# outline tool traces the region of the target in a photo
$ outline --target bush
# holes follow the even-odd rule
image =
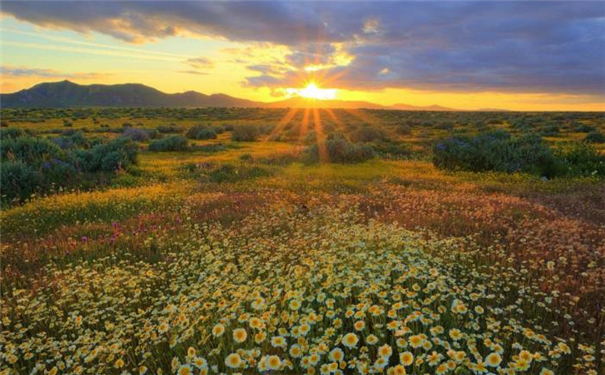
[[[372,143],[372,147],[375,152],[386,158],[401,158],[410,156],[412,154],[412,150],[410,148],[407,144],[402,142],[388,141],[380,141]]]
[[[150,133],[145,129],[130,127],[128,127],[124,132],[124,137],[127,137],[135,141],[142,142],[148,141],[150,138]]]
[[[2,138],[2,145],[1,156],[2,160],[17,160],[30,165],[38,166],[42,163],[54,159],[64,159],[67,155],[61,148],[50,140],[38,137],[22,136],[14,138]]]
[[[408,135],[412,134],[412,128],[408,125],[401,125],[396,128],[396,132],[401,135]]]
[[[506,132],[499,131],[473,137],[457,136],[435,144],[433,162],[436,167],[449,170],[486,171],[497,171],[510,173],[519,171],[524,172],[537,173],[548,176],[553,172],[555,160],[550,149],[538,135],[525,135],[518,138],[513,138]]]
[[[77,131],[70,130],[62,132],[63,136],[52,138],[51,140],[62,149],[66,150],[78,148],[88,148],[91,146],[91,142],[85,137],[83,131]]]
[[[563,162],[565,174],[576,177],[581,176],[590,176],[605,177],[605,156],[599,154],[598,150],[592,144],[580,143],[576,142],[571,144],[564,150],[558,153],[557,155]]]
[[[555,152],[538,136],[530,134],[515,138],[504,132],[497,132],[475,137],[455,137],[435,144],[433,162],[437,168],[449,170],[463,170],[479,172],[483,171],[516,172],[524,172],[548,177],[605,175],[605,156],[601,156],[595,148],[589,144],[573,143],[564,150]]]
[[[597,129],[593,126],[582,124],[576,124],[574,130],[574,131],[578,132],[582,132],[586,133],[595,132],[596,130]]]
[[[188,142],[187,138],[179,135],[173,135],[162,139],[152,141],[149,145],[149,151],[159,152],[180,151],[186,151],[189,149]]]
[[[595,131],[590,133],[584,138],[584,142],[591,143],[599,143],[597,144],[605,143],[605,135],[597,131]]]
[[[258,127],[253,125],[242,125],[234,127],[231,137],[232,141],[243,142],[249,142],[256,141],[260,133]]]
[[[2,189],[2,202],[11,202],[23,200],[38,192],[45,193],[52,190],[54,186],[61,187],[66,187],[75,182],[84,183],[93,180],[97,173],[114,171],[136,163],[136,158],[138,150],[137,146],[129,138],[121,138],[104,143],[100,140],[88,140],[83,137],[83,133],[69,131],[64,136],[51,139],[46,139],[38,137],[32,137],[23,133],[12,132],[11,137],[2,137],[1,185]],[[87,173],[83,178],[82,173]]]
[[[202,125],[197,125],[192,127],[187,131],[186,136],[187,138],[200,140],[205,139],[216,139],[217,135],[216,131],[212,128]]]
[[[304,152],[304,161],[313,163],[320,161],[324,157],[320,155],[320,149],[325,149],[326,152],[327,162],[348,164],[349,163],[359,163],[370,159],[374,157],[374,150],[368,145],[352,143],[343,138],[335,138],[326,140],[322,145],[314,144],[306,148]]]
[[[172,124],[168,125],[161,125],[156,128],[158,132],[163,134],[174,133],[182,133],[184,129],[182,128],[184,127],[176,126],[175,124]]]
[[[132,164],[136,164],[138,151],[138,147],[128,138],[118,138],[106,143],[98,144],[88,150],[76,150],[72,159],[74,164],[80,171],[84,172],[113,171],[125,168]]]
[[[383,140],[387,138],[385,132],[381,129],[374,126],[365,126],[355,131],[351,135],[351,141],[356,142],[370,142]]]
[[[0,185],[2,193],[2,201],[6,201],[23,200],[28,198],[36,192],[36,188],[40,185],[43,180],[43,175],[34,168],[20,161],[3,161],[0,164]]]
[[[6,128],[0,130],[0,139],[16,138],[21,137],[26,135],[30,135],[29,133],[21,129],[15,128]]]

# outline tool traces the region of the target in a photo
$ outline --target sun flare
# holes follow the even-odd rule
[[[316,83],[311,82],[301,89],[291,88],[286,89],[286,94],[290,97],[294,96],[298,96],[311,99],[322,100],[326,100],[335,99],[337,91],[336,89],[323,89],[318,87]]]

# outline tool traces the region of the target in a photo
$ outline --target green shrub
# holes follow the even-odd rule
[[[137,128],[133,127],[129,127],[124,130],[124,137],[128,137],[134,141],[143,142],[148,141],[151,137],[150,132],[145,129]]]
[[[67,149],[84,148],[89,148],[91,145],[91,140],[87,139],[82,131],[77,131],[70,130],[62,132],[62,136],[52,138],[51,141],[57,145],[62,149],[67,150]]]
[[[457,136],[436,144],[433,150],[434,154],[433,161],[434,165],[440,169],[455,170],[480,171],[521,172],[538,173],[549,177],[553,172],[555,160],[550,149],[539,136],[532,134],[524,135],[514,139],[507,132],[497,131],[474,137]]]
[[[51,139],[29,136],[22,132],[20,137],[14,132],[11,137],[2,137],[2,154],[1,173],[2,203],[8,203],[21,201],[29,197],[34,193],[47,193],[55,187],[63,187],[74,186],[74,182],[80,186],[96,179],[97,175],[125,168],[135,163],[138,150],[137,146],[129,138],[119,138],[105,143],[99,140],[86,140],[81,132],[68,131],[64,136]]]
[[[561,160],[565,169],[564,171],[566,175],[577,177],[582,176],[588,176],[605,177],[605,155],[600,155],[598,151],[594,146],[590,144],[574,142],[567,146],[564,150],[557,153],[558,158]]]
[[[173,135],[161,139],[155,140],[150,143],[148,147],[149,151],[159,152],[180,151],[188,151],[189,147],[187,138],[179,135]]]
[[[559,135],[560,133],[560,128],[556,125],[548,125],[541,130],[540,133],[543,136],[547,136],[554,137]]]
[[[27,135],[31,135],[30,133],[24,130],[17,128],[3,128],[5,129],[0,129],[0,139],[17,138]]]
[[[400,158],[407,157],[412,155],[412,151],[410,147],[406,143],[402,142],[392,141],[377,141],[371,145],[375,152],[380,155],[387,158]]]
[[[408,135],[412,134],[412,128],[408,125],[401,125],[397,127],[395,131],[399,134],[402,135]]]
[[[32,167],[20,161],[15,161],[3,160],[0,164],[0,185],[3,202],[10,202],[16,200],[23,200],[29,198],[41,184],[43,180],[43,176],[41,172]]]
[[[584,138],[584,142],[593,143],[599,143],[597,144],[605,143],[605,135],[597,131],[594,131],[590,133]]]
[[[2,160],[8,159],[20,161],[29,165],[38,166],[42,163],[54,159],[65,159],[67,155],[61,148],[50,140],[38,137],[23,136],[19,136],[15,138],[2,138],[2,145],[1,156]]]
[[[105,143],[99,144],[87,150],[76,150],[72,159],[74,164],[80,171],[84,172],[113,171],[125,168],[137,162],[138,147],[133,141],[128,138],[118,138]]]
[[[238,142],[249,142],[256,141],[260,133],[258,127],[254,125],[241,125],[233,128],[231,139]]]
[[[371,142],[383,140],[387,138],[385,131],[381,129],[374,126],[365,126],[355,131],[351,135],[351,141],[356,142]]]
[[[589,144],[573,143],[567,146],[564,150],[554,151],[538,136],[530,134],[515,138],[504,132],[495,132],[489,134],[472,137],[456,137],[437,143],[434,148],[433,163],[437,168],[449,170],[463,170],[479,172],[483,171],[514,172],[524,172],[548,177],[575,176],[605,176],[605,157],[599,154],[597,150]]]
[[[182,128],[184,127],[176,126],[175,124],[172,124],[168,125],[160,125],[156,128],[158,132],[163,134],[174,133],[182,133],[184,129]]]
[[[374,157],[374,152],[371,146],[364,144],[358,144],[352,143],[341,137],[336,137],[325,141],[321,145],[315,144],[308,146],[304,151],[304,161],[311,163],[320,161],[325,155],[320,155],[320,150],[325,150],[326,154],[327,162],[348,164],[349,163],[358,163],[366,161]]]
[[[304,137],[303,139],[303,143],[309,145],[317,142],[317,135],[315,131],[309,131]]]
[[[575,125],[574,130],[574,131],[579,132],[589,133],[593,132],[597,130],[594,126],[587,125],[578,123],[578,124]]]
[[[205,139],[216,139],[217,135],[216,131],[212,128],[207,126],[201,125],[197,125],[192,127],[187,131],[186,136],[187,138],[200,140]]]

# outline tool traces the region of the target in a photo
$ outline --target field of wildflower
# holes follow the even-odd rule
[[[355,163],[303,162],[305,130],[297,126],[286,138],[282,110],[236,112],[209,110],[194,113],[204,121],[227,128],[211,140],[193,140],[186,151],[148,151],[149,140],[141,141],[137,165],[117,172],[109,181],[94,188],[63,188],[3,206],[1,217],[1,293],[0,374],[390,374],[605,374],[605,183],[595,175],[550,179],[523,173],[444,171],[430,163],[430,144],[449,131],[481,131],[455,117],[453,129],[416,122],[424,116],[439,126],[455,114],[411,114],[409,130],[397,133],[399,118],[390,113],[324,113],[323,121],[310,122],[316,137],[333,129],[347,131],[350,121],[375,121],[387,134],[396,134],[402,154],[377,152],[373,158]],[[605,131],[602,115],[536,114],[519,119],[510,114],[489,126],[516,131],[512,123],[532,127],[539,115],[562,129],[554,144],[582,137],[569,129],[583,126]],[[8,113],[10,127],[39,131],[39,137],[50,137],[62,117],[41,113]],[[78,118],[73,126],[79,129],[101,129],[98,118],[108,114],[106,130],[132,118],[133,114],[105,112]],[[248,117],[251,123],[271,125],[253,141],[233,141],[230,133]],[[165,119],[155,112],[139,118],[136,127],[149,130],[178,115],[166,109]],[[185,115],[170,126],[184,132],[196,123]],[[472,121],[486,123],[499,114],[486,114]],[[303,112],[288,119],[305,123]],[[48,118],[33,123],[31,116]],[[384,146],[374,139],[377,151]]]

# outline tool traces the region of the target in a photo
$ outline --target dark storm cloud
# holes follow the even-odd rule
[[[281,64],[299,67],[308,64],[330,64],[337,52],[331,43],[343,43],[344,50],[355,58],[347,68],[339,67],[319,73],[326,77],[339,76],[331,84],[337,87],[372,90],[394,87],[436,90],[470,91],[541,92],[590,94],[605,94],[605,2],[350,2],[157,2],[64,2],[2,2],[2,12],[41,26],[63,27],[83,32],[101,32],[130,42],[141,42],[176,35],[182,32],[223,37],[232,41],[273,43],[289,46],[293,52]],[[262,75],[248,78],[247,84],[254,86],[284,86],[296,83],[301,74],[283,71],[277,65],[256,70]]]

